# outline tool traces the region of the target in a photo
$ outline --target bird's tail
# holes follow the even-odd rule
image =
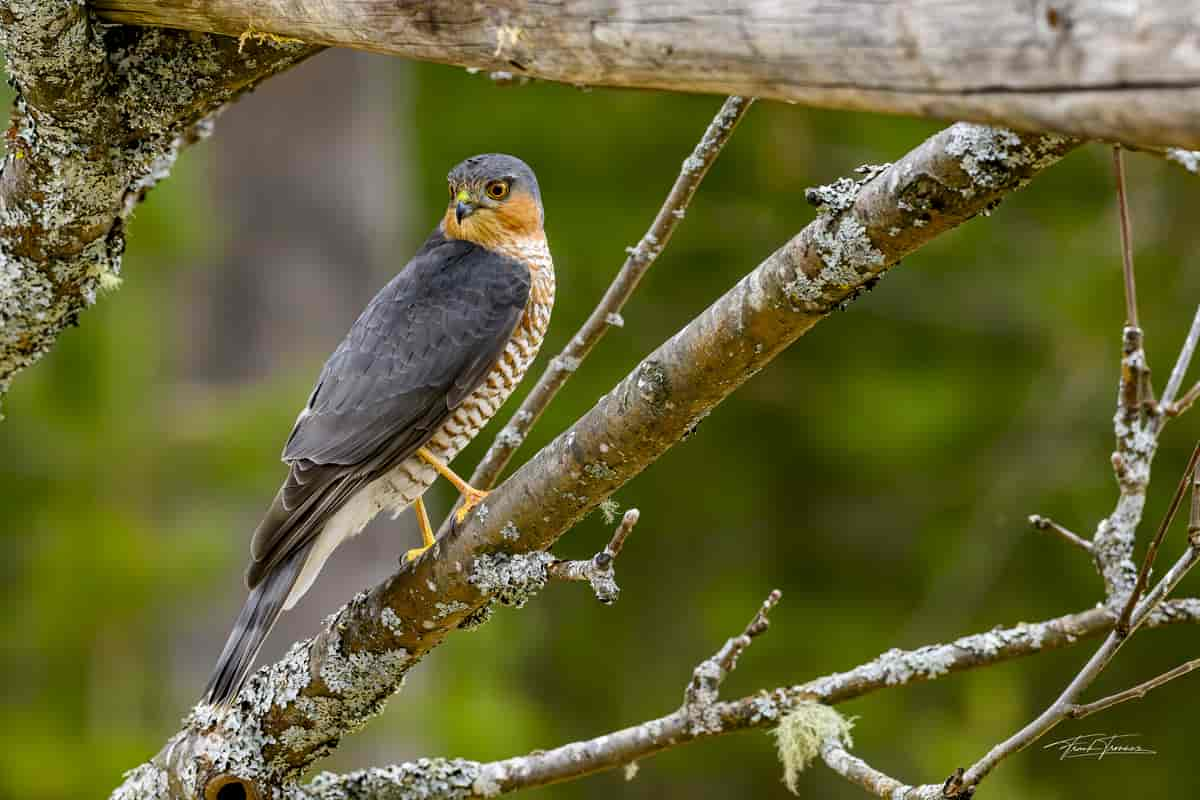
[[[250,672],[254,659],[276,621],[308,555],[310,547],[299,548],[272,568],[250,592],[239,614],[205,690],[205,700],[212,704],[227,705],[236,697]]]

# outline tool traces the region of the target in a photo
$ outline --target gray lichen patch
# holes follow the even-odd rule
[[[413,762],[385,767],[363,770],[341,775],[326,772],[318,775],[306,786],[292,788],[283,796],[288,800],[346,800],[350,798],[372,798],[376,800],[424,800],[430,798],[441,800],[461,800],[469,797],[492,796],[475,785],[481,774],[481,765],[477,762],[460,759],[431,759],[423,758]]]
[[[392,608],[385,606],[381,613],[381,620],[384,626],[395,635],[399,635],[403,633],[404,627],[403,621],[395,612]]]
[[[439,602],[435,603],[435,611],[436,609],[435,619],[440,620],[457,613],[468,610],[470,608],[467,604],[457,600],[454,600],[449,603]]]
[[[592,478],[604,480],[610,480],[616,477],[616,474],[608,464],[601,460],[586,464],[584,467],[584,473]]]
[[[168,796],[168,781],[166,773],[156,765],[147,763],[125,773],[122,784],[110,795],[110,800],[166,800]]]
[[[813,229],[811,244],[822,265],[816,275],[809,277],[801,265],[796,268],[794,279],[783,285],[783,291],[793,306],[807,310],[823,308],[830,301],[839,301],[878,274],[886,264],[886,256],[873,243],[865,226],[849,210],[831,218],[827,215],[819,217]]]
[[[1166,159],[1179,165],[1192,174],[1200,175],[1200,151],[1192,151],[1175,148],[1171,148],[1166,151]]]
[[[716,659],[709,659],[697,666],[693,673],[693,680],[689,687],[684,707],[684,712],[687,719],[689,731],[695,734],[718,733],[721,729],[721,717],[717,707],[719,696],[719,686],[727,674]]]
[[[958,159],[959,164],[974,185],[960,189],[964,197],[973,196],[977,189],[991,190],[1011,184],[1015,173],[1020,170],[1037,171],[1054,162],[1061,156],[1059,148],[1069,140],[1069,136],[1041,135],[1032,143],[1028,143],[1017,133],[1008,129],[971,123],[958,123],[950,129],[946,149],[947,154]]]
[[[544,587],[548,580],[548,567],[555,560],[552,555],[542,552],[511,555],[502,553],[482,555],[475,559],[468,581],[483,593],[502,605],[521,607]]]

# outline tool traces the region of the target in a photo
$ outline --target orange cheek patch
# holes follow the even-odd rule
[[[475,242],[490,249],[499,249],[515,240],[520,240],[541,236],[541,224],[536,203],[531,195],[523,193],[512,197],[495,208],[481,208],[460,223],[457,219],[453,205],[448,208],[443,219],[443,229],[448,237]]]
[[[541,227],[537,205],[532,196],[527,193],[521,193],[513,196],[494,211],[496,216],[501,220],[504,227],[510,230],[514,235],[523,238],[535,235],[540,231]]]

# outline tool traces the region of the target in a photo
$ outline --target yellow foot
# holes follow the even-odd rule
[[[408,550],[405,555],[405,560],[409,562],[414,561],[432,547],[432,544]]]
[[[422,497],[418,497],[414,503],[414,509],[423,541],[423,546],[409,550],[405,553],[405,560],[410,562],[416,559],[429,549],[435,542],[435,538]]]
[[[462,492],[463,502],[462,506],[458,509],[455,516],[457,523],[461,524],[466,518],[469,513],[476,507],[488,496],[489,492],[475,489],[467,485]]]

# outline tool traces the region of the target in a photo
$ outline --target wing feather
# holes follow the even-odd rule
[[[283,460],[289,464],[289,476],[253,537],[247,583],[252,588],[277,564],[311,540],[330,517],[358,490],[424,445],[462,401],[480,385],[510,339],[524,311],[530,292],[530,269],[519,262],[462,240],[447,240],[436,230],[418,254],[368,305],[324,367],[304,412],[300,415],[283,451]]]

